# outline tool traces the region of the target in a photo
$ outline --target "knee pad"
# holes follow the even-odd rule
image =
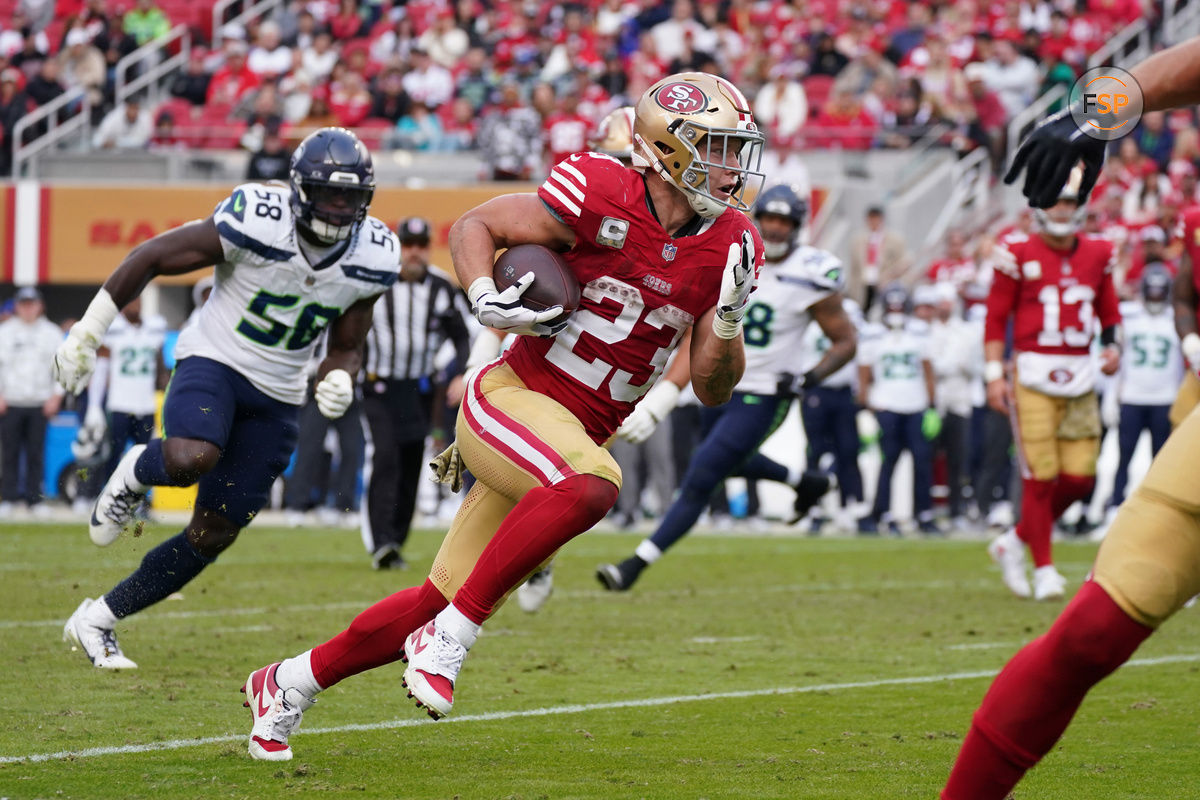
[[[573,508],[593,524],[601,520],[614,507],[620,488],[609,480],[593,475],[588,474],[573,477],[563,481],[556,487],[571,494],[573,502]]]
[[[235,542],[241,529],[234,526],[230,523],[209,523],[202,526],[194,524],[188,526],[186,530],[188,540],[199,554],[207,559],[212,560]]]

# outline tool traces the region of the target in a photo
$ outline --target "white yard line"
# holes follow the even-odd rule
[[[633,708],[657,707],[679,703],[866,689],[888,686],[916,685],[993,677],[995,670],[980,670],[936,675],[729,692],[670,696],[600,703],[564,705],[525,710],[492,712],[448,718],[436,724],[442,725],[539,717]],[[74,759],[173,750],[248,740],[248,733],[243,733],[195,739],[182,739],[129,745],[87,748],[82,750],[0,757],[0,764],[17,763],[33,763],[70,758]],[[402,719],[368,723],[304,729],[296,734],[306,736],[347,732],[367,732],[435,724],[429,719]],[[1131,660],[1125,667],[1138,667],[1168,664],[1200,662],[1200,653]]]

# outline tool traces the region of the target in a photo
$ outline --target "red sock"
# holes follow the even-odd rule
[[[1055,482],[1024,478],[1023,483],[1021,510],[1021,517],[1016,529],[1018,537],[1029,546],[1035,567],[1039,567],[1051,564],[1051,539],[1053,518],[1051,514],[1055,487]]]
[[[1020,650],[995,679],[976,714],[943,793],[942,800],[1003,800],[1025,773],[1047,753],[1063,733],[1089,689],[1125,662],[1153,631],[1130,618],[1095,582],[1087,581],[1048,632]]]
[[[480,556],[473,570],[455,596],[454,605],[469,619],[481,625],[507,593],[569,540],[586,531],[602,519],[615,503],[618,491],[615,484],[598,476],[584,474],[571,477],[549,487],[538,487],[528,492],[506,517]]]
[[[320,686],[326,689],[346,678],[364,671],[399,660],[405,637],[438,614],[448,603],[442,594],[428,579],[422,585],[398,592],[376,603],[359,614],[347,629],[312,650],[311,661],[314,676]]]
[[[1074,502],[1084,500],[1091,492],[1095,483],[1095,476],[1080,476],[1060,473],[1056,483],[1051,510],[1053,520],[1057,520]]]

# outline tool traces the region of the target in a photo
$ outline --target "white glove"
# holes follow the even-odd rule
[[[94,418],[89,409],[89,413],[84,423],[78,431],[76,437],[71,444],[72,457],[78,462],[89,462],[99,457],[103,449],[107,430],[107,425],[102,411],[98,420]]]
[[[96,354],[110,325],[119,311],[107,290],[101,288],[90,304],[83,317],[71,327],[67,337],[58,348],[52,364],[52,376],[71,395],[79,394],[87,385],[92,372],[95,368]]]
[[[1200,335],[1193,333],[1186,334],[1181,343],[1181,350],[1187,362],[1188,367],[1193,374],[1200,374]]]
[[[1118,429],[1120,420],[1120,406],[1116,396],[1119,392],[1119,388],[1114,382],[1105,394],[1100,404],[1101,420],[1103,425],[1108,428]]]
[[[515,283],[502,292],[498,291],[493,278],[484,276],[476,279],[467,290],[474,316],[482,324],[502,331],[525,335],[550,336],[558,333],[566,325],[565,321],[555,326],[545,324],[563,314],[562,306],[555,306],[538,312],[521,305],[521,296],[534,281],[534,272],[528,272]]]
[[[742,328],[742,320],[747,308],[748,301],[756,282],[754,241],[749,231],[743,231],[741,242],[730,244],[727,262],[722,278],[720,293],[716,314],[713,320],[713,332],[722,339],[732,339],[740,335]]]
[[[621,439],[636,444],[644,443],[654,432],[658,424],[676,407],[681,390],[673,382],[664,379],[659,381],[651,388],[618,429],[617,434]]]
[[[341,417],[352,403],[354,395],[353,380],[347,371],[339,369],[333,369],[316,385],[314,394],[318,408],[322,415],[329,419],[337,419]]]

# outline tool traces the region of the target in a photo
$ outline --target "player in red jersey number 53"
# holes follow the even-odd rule
[[[757,167],[764,141],[742,93],[727,80],[705,73],[683,73],[667,77],[645,91],[635,109],[633,168],[599,154],[576,154],[556,165],[537,193],[502,195],[466,213],[451,229],[450,244],[455,270],[482,325],[523,335],[504,355],[477,371],[468,383],[457,422],[457,447],[439,458],[439,472],[452,479],[464,464],[477,479],[451,526],[424,585],[396,593],[362,612],[345,631],[303,654],[252,672],[244,686],[254,722],[249,748],[253,757],[271,760],[291,759],[288,737],[317,693],[349,676],[403,658],[408,664],[403,678],[412,695],[435,719],[450,712],[458,673],[485,620],[515,587],[568,541],[592,527],[614,506],[621,480],[620,469],[602,446],[660,376],[671,352],[691,327],[691,379],[696,394],[707,406],[727,402],[744,369],[742,318],[762,260],[762,240],[744,212],[747,186],[762,179]],[[524,280],[500,293],[491,278],[496,250],[532,242],[560,251],[582,287],[581,304],[561,330],[549,327],[561,308],[535,312],[519,305]]]

